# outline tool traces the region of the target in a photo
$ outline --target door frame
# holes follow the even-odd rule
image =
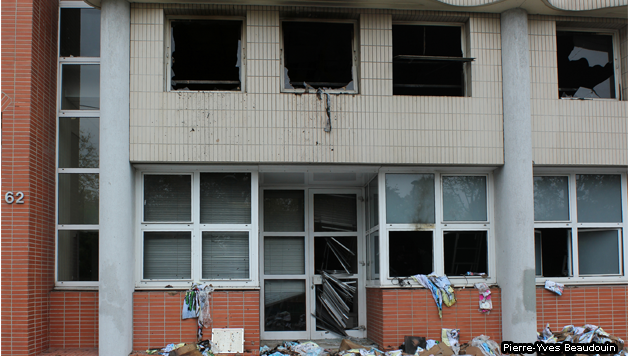
[[[314,229],[313,222],[314,216],[313,194],[356,194],[357,221],[358,271],[357,275],[358,287],[358,326],[366,326],[366,240],[364,226],[364,187],[315,188],[308,186],[271,186],[265,187],[259,186],[259,254],[260,306],[260,338],[264,340],[327,339],[334,339],[341,336],[324,330],[316,331],[315,317],[311,316],[316,310],[315,285],[321,283],[321,275],[315,275],[314,264]],[[305,280],[306,299],[306,331],[265,331],[265,308],[264,287],[266,280]],[[304,192],[304,232],[300,233],[284,232],[264,232],[264,194],[265,190],[300,190]],[[294,275],[274,275],[264,276],[264,238],[266,236],[304,236],[305,250],[305,272],[304,276]],[[347,330],[348,336],[361,338],[366,337],[366,327],[355,330]]]

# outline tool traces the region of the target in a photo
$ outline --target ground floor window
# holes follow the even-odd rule
[[[602,281],[620,278],[625,275],[624,268],[624,227],[626,211],[626,176],[622,173],[613,173],[603,174],[583,172],[537,174],[534,178],[534,198],[536,275],[539,280],[549,279],[564,281]]]

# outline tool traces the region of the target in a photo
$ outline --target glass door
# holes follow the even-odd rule
[[[310,220],[309,225],[310,244],[309,249],[312,261],[312,278],[310,305],[313,311],[313,323],[311,333],[312,339],[335,338],[344,331],[347,335],[355,337],[365,337],[365,270],[365,242],[362,223],[363,211],[361,202],[362,189],[309,189]]]
[[[262,314],[262,339],[313,339],[338,338],[342,332],[355,337],[365,337],[365,279],[364,272],[365,246],[362,223],[362,189],[266,189],[262,191],[261,243],[262,263],[261,270],[262,292],[261,302]]]

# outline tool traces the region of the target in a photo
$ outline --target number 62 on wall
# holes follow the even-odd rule
[[[14,192],[10,191],[5,194],[5,202],[9,204],[11,204],[15,202],[17,204],[22,204],[24,203],[23,198],[24,200],[24,193],[20,191],[16,192]]]

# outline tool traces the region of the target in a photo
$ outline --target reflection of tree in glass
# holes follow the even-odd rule
[[[576,175],[576,185],[578,209],[578,220],[582,222],[617,222],[621,221],[621,179],[619,175]]]
[[[387,223],[434,223],[434,186],[432,174],[414,174],[410,175],[400,174],[389,174],[386,180],[387,218]],[[409,177],[415,178],[410,181],[403,179]]]
[[[477,176],[448,176],[443,178],[444,216],[445,220],[463,221],[486,220],[486,188],[485,177]]]
[[[79,158],[79,168],[94,168],[99,167],[99,153],[97,141],[92,135],[92,132],[88,132],[88,131],[81,128],[81,134],[79,138],[79,148],[78,152]]]
[[[548,220],[569,220],[569,215],[568,210],[567,177],[563,176],[538,176],[534,178],[534,198],[535,220],[539,221]]]
[[[265,231],[304,231],[304,192],[301,190],[288,190],[284,191],[266,190],[264,193],[264,227]]]

